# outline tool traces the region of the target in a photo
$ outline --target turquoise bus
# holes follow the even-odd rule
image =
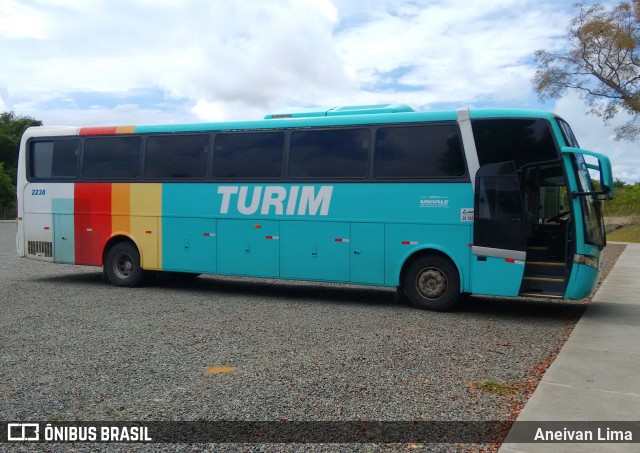
[[[580,299],[590,294],[597,282],[605,236],[600,198],[613,196],[611,165],[606,155],[580,149],[568,123],[549,112],[509,109],[466,109],[418,113],[405,104],[342,107],[270,114],[258,121],[152,126],[85,127],[37,127],[26,130],[19,153],[17,255],[50,262],[100,266],[112,285],[133,287],[157,271],[182,275],[210,274],[341,283],[397,288],[398,294],[420,308],[441,311],[450,309],[462,294]],[[594,175],[600,182],[598,190],[591,185]]]

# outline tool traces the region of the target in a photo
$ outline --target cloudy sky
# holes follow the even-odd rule
[[[535,71],[533,52],[538,49],[560,50],[567,44],[563,36],[574,11],[573,0],[189,0],[1,0],[0,5],[0,111],[10,110],[42,120],[47,125],[100,125],[174,123],[262,118],[266,113],[287,108],[401,102],[420,110],[466,107],[521,107],[553,110],[571,123],[582,147],[606,153],[612,158],[615,176],[628,182],[640,181],[640,159],[636,158],[637,145],[613,141],[613,126],[625,121],[618,117],[606,128],[598,117],[589,116],[582,100],[573,93],[556,102],[539,103],[529,82]]]

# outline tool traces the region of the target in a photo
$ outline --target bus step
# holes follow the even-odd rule
[[[537,275],[535,276],[527,276],[523,277],[524,280],[529,281],[541,282],[545,282],[564,283],[565,279],[556,277],[556,276]]]
[[[561,299],[563,298],[563,294],[555,294],[539,292],[524,292],[520,291],[519,296],[524,297],[537,297],[554,298]]]
[[[566,288],[566,279],[557,276],[539,275],[534,276],[524,276],[520,292],[521,293],[531,293],[543,296],[563,295]]]
[[[566,277],[566,268],[564,262],[538,261],[526,261],[525,265],[524,276],[537,276]]]

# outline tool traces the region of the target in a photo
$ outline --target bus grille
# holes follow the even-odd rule
[[[52,242],[38,241],[28,241],[28,254],[37,256],[42,257],[52,257]]]

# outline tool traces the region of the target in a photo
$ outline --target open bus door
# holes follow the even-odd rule
[[[476,173],[475,186],[473,243],[471,261],[471,293],[478,294],[518,296],[524,272],[526,255],[526,221],[521,190],[514,162],[502,162],[481,166]]]

